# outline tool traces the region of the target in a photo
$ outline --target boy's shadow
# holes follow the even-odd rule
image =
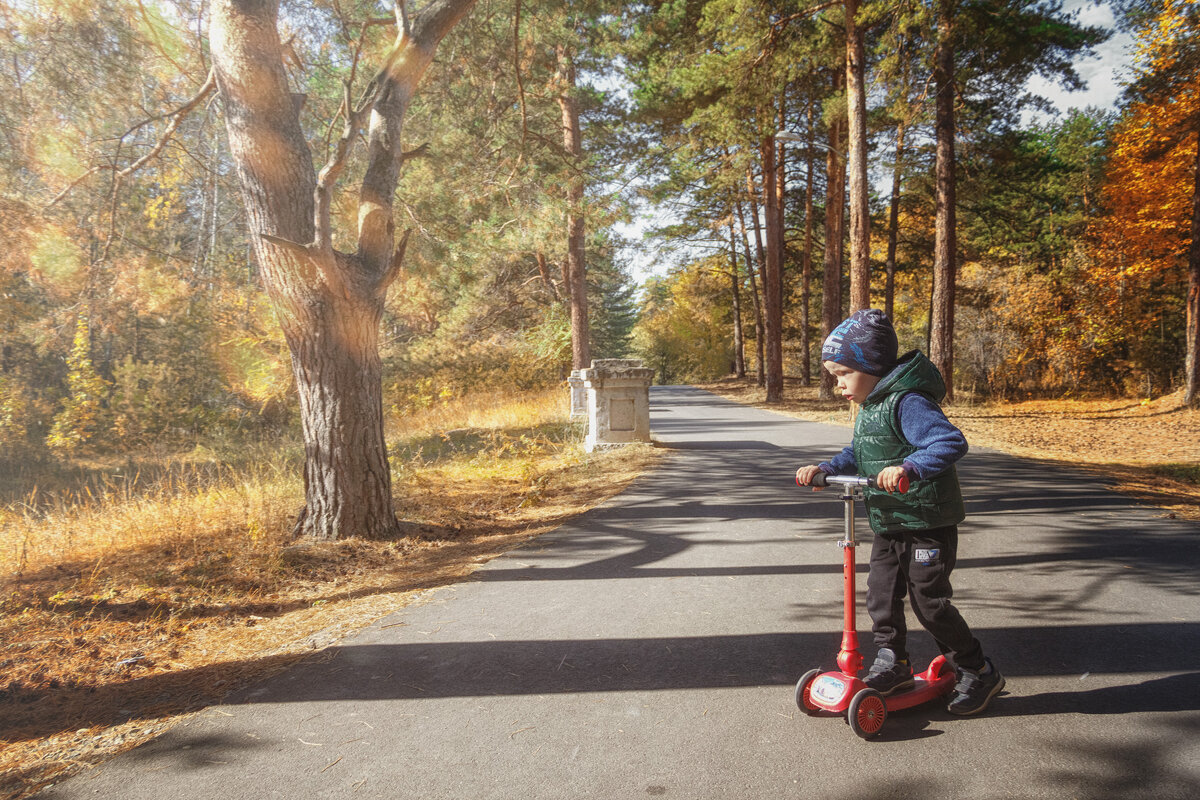
[[[1161,677],[1134,684],[1079,691],[1046,692],[1030,695],[1015,694],[1004,689],[981,716],[992,717],[1027,717],[1035,715],[1088,714],[1122,714],[1146,712],[1200,711],[1200,695],[1195,690],[1200,672]],[[951,723],[970,718],[952,715],[944,709],[944,699],[912,708],[890,713],[883,728],[873,741],[888,742],[910,741],[929,738],[943,734],[942,723]]]
[[[1200,693],[1195,692],[1200,671],[1151,679],[1140,683],[1078,691],[1045,692],[1028,696],[1017,694],[1006,697],[1002,694],[986,712],[990,716],[1022,716],[1077,713],[1082,714],[1124,714],[1144,712],[1200,711]]]

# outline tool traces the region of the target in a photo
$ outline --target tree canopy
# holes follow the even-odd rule
[[[1027,88],[1034,74],[1077,89],[1076,62],[1106,37],[1056,0],[908,0],[902,3],[734,0],[398,2],[283,2],[271,22],[279,68],[270,74],[274,107],[241,102],[213,23],[244,5],[187,0],[0,2],[0,219],[9,245],[0,256],[0,459],[61,458],[139,447],[186,448],[213,436],[267,435],[300,424],[299,342],[370,267],[384,293],[355,326],[377,331],[362,347],[377,354],[381,418],[486,388],[515,389],[558,383],[579,356],[580,307],[585,308],[589,357],[641,355],[664,382],[716,378],[743,366],[777,389],[785,376],[815,378],[823,323],[843,317],[863,287],[869,305],[892,308],[904,346],[929,347],[940,325],[932,302],[938,280],[957,286],[950,334],[957,346],[948,383],[981,396],[1088,392],[1196,395],[1200,305],[1197,5],[1189,0],[1145,0],[1115,4],[1137,43],[1126,93],[1116,108],[1054,113]],[[952,273],[934,270],[940,201],[935,78],[939,18],[953,66],[947,80],[954,162]],[[455,10],[403,94],[379,81],[411,67],[400,43]],[[287,117],[288,156],[255,151],[255,173],[237,131]],[[298,225],[266,224],[261,201],[303,205]],[[650,211],[667,221],[630,243],[616,231]],[[851,274],[854,229],[865,233],[865,282]],[[863,77],[863,131],[850,126],[855,70]],[[656,278],[635,287],[630,267],[653,250]],[[863,147],[869,180],[856,187],[846,157]],[[401,125],[373,129],[391,97],[403,106]],[[578,150],[563,136],[567,108],[578,114]],[[857,228],[845,220],[860,200],[867,216]]]

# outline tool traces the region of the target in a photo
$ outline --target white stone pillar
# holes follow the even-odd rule
[[[587,391],[587,409],[589,420],[589,429],[585,442],[585,448],[589,453],[599,448],[620,446],[631,442],[650,442],[649,407],[649,390],[654,374],[653,369],[643,367],[641,361],[636,359],[600,359],[592,362],[592,366],[580,372]]]
[[[582,375],[583,369],[573,369],[568,380],[570,395],[570,419],[586,416],[588,412],[587,392]]]

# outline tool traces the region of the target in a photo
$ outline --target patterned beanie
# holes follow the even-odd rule
[[[832,361],[858,371],[881,377],[891,370],[897,362],[898,344],[897,336],[888,316],[878,309],[869,309],[856,312],[837,326],[824,342],[821,355],[822,362]]]

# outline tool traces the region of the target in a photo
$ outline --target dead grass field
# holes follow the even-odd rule
[[[288,540],[291,520],[302,501],[298,464],[259,465],[237,470],[199,470],[185,463],[164,466],[156,484],[108,483],[109,488],[0,509],[0,732],[0,798],[22,797],[67,772],[78,771],[148,739],[184,715],[280,670],[443,585],[460,580],[485,562],[560,524],[618,492],[658,459],[656,448],[642,445],[592,454],[582,452],[583,427],[569,422],[561,391],[543,397],[507,399],[456,409],[439,408],[406,420],[392,432],[396,506],[407,535],[394,541],[351,540],[300,546]]]

